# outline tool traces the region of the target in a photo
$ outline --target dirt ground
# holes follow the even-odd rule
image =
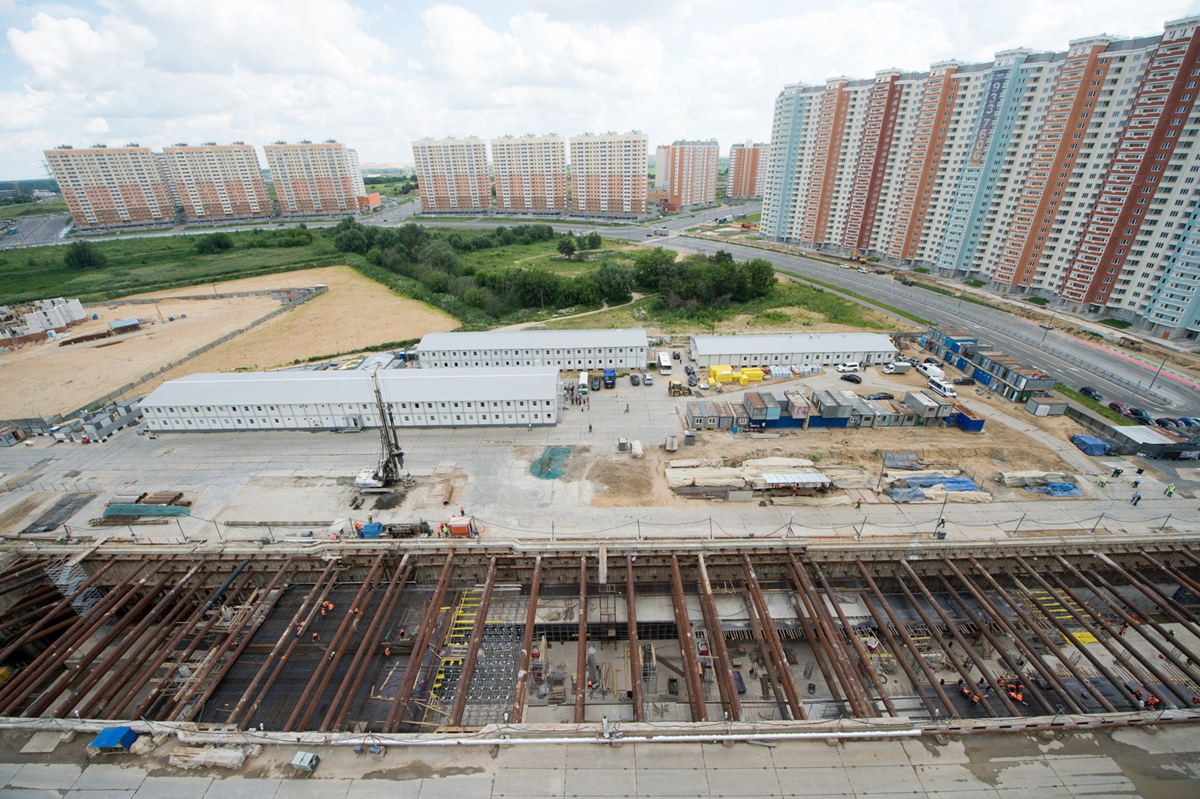
[[[8,389],[0,393],[0,418],[45,417],[73,410],[146,373],[267,314],[280,306],[270,295],[206,300],[163,300],[153,305],[124,305],[88,309],[101,318],[89,320],[68,332],[70,337],[106,329],[111,321],[132,317],[143,319],[147,326],[133,333],[65,347],[50,341],[24,345],[0,356],[0,384]]]

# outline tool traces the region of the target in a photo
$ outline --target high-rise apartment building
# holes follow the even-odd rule
[[[666,191],[669,190],[670,175],[669,146],[660,145],[656,147],[655,166],[655,175],[654,188]]]
[[[483,140],[476,137],[438,139],[426,138],[412,142],[415,167],[424,212],[476,212],[488,210],[491,206],[486,146]]]
[[[646,214],[647,173],[648,167],[648,136],[634,130],[624,134],[609,133],[597,135],[587,134],[571,137],[569,143],[572,184],[571,209],[578,214],[632,218]]]
[[[1200,110],[1194,100],[1200,80],[1200,16],[1166,23],[1163,35],[1129,39],[1091,37],[1072,41],[1064,52],[1002,51],[987,63],[940,62],[925,72],[880,71],[873,80],[831,79],[823,86],[788,85],[776,99],[760,229],[771,240],[835,252],[872,254],[896,265],[925,266],[946,277],[983,279],[1002,292],[1051,298],[1069,310],[1131,319],[1163,336],[1200,336],[1200,237],[1196,212],[1200,171]]]
[[[294,144],[279,142],[264,147],[268,166],[280,209],[286,215],[319,215],[353,213],[360,209],[359,199],[367,196],[356,151],[338,142],[330,140],[320,143],[304,141]]]
[[[219,146],[213,142],[197,146],[182,144],[164,148],[163,155],[170,183],[188,219],[194,221],[211,221],[272,216],[272,209],[255,147],[241,143]]]
[[[719,144],[714,140],[702,141],[676,141],[672,145],[658,148],[658,152],[665,154],[668,198],[664,204],[664,210],[676,211],[695,206],[711,204],[715,201],[719,156]],[[658,174],[658,167],[656,162],[656,179]]]
[[[746,198],[759,196],[765,175],[768,155],[768,144],[748,142],[731,145],[727,174],[726,196],[730,198]]]
[[[132,144],[122,147],[99,145],[78,150],[67,146],[45,151],[44,155],[73,219],[73,224],[80,229],[169,224],[175,221],[174,210],[166,185],[150,148]]]
[[[497,204],[500,211],[528,213],[560,213],[566,211],[566,188],[567,178],[565,144],[563,137],[551,134],[544,136],[503,137],[491,140],[491,152]]]

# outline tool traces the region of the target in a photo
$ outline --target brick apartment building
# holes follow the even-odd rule
[[[747,142],[731,145],[728,168],[726,196],[730,198],[747,198],[760,196],[762,179],[765,174],[768,155],[769,144]]]
[[[212,221],[273,216],[272,207],[263,177],[256,149],[252,146],[239,142],[221,146],[211,142],[196,147],[183,144],[164,148],[163,154],[170,190],[178,197],[177,201],[190,221]]]
[[[719,156],[719,146],[716,140],[703,141],[676,141],[668,146],[658,148],[657,152],[665,157],[665,174],[668,196],[663,208],[667,211],[679,211],[687,208],[715,203]],[[656,184],[661,167],[656,160]]]
[[[648,154],[648,136],[634,130],[628,133],[584,134],[571,137],[569,141],[572,182],[571,210],[581,215],[635,218],[646,213]]]
[[[284,215],[332,215],[358,212],[368,197],[366,192],[356,151],[338,142],[330,140],[320,143],[304,141],[296,144],[277,142],[264,148],[279,207]]]
[[[412,146],[419,191],[425,212],[477,212],[490,210],[491,203],[486,146],[483,140],[476,137],[461,138],[423,139],[412,142]]]
[[[132,144],[122,147],[110,147],[99,144],[89,148],[75,149],[65,145],[43,153],[77,228],[86,229],[173,224],[175,220],[174,208],[166,184],[150,148]]]
[[[567,210],[567,178],[565,140],[556,134],[542,136],[505,136],[490,141],[497,207],[502,212],[525,213],[560,213]]]

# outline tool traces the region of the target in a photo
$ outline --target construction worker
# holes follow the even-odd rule
[[[314,631],[311,635],[312,640],[314,643],[319,641],[319,633]]]
[[[385,657],[390,657],[390,646],[385,646],[384,653]]]

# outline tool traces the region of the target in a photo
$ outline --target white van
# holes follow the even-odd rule
[[[935,365],[927,363],[917,364],[916,371],[930,379],[942,379],[945,375],[944,371],[939,367]]]
[[[937,377],[928,379],[928,388],[947,398],[956,398],[957,394],[954,388],[950,383],[943,379]]]
[[[856,372],[860,370],[860,362],[848,362],[836,365],[836,372]]]

